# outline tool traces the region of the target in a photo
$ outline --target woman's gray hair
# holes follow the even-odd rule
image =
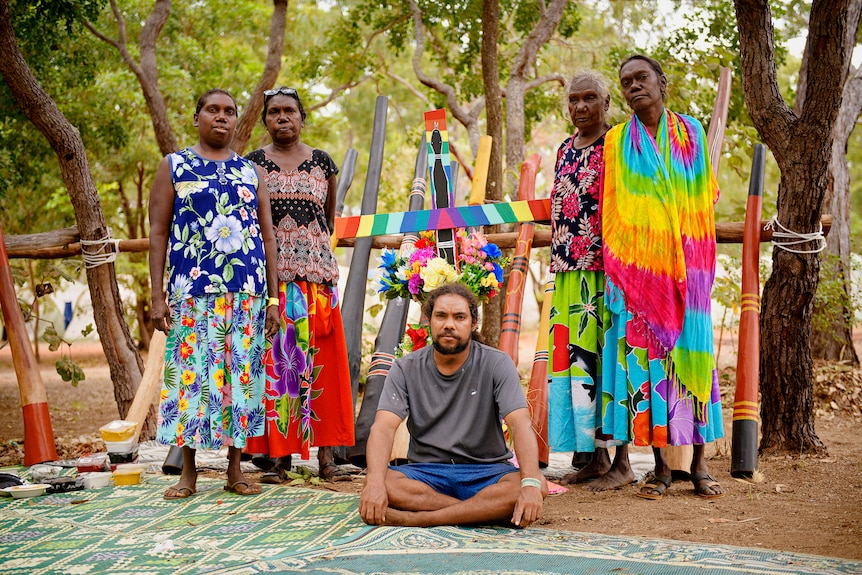
[[[608,99],[610,93],[609,84],[603,75],[593,70],[589,69],[576,72],[568,84],[568,90],[570,93],[574,85],[583,81],[588,81],[592,83],[602,99]]]

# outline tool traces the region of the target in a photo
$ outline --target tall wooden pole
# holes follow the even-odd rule
[[[58,459],[47,402],[47,394],[29,340],[24,319],[17,300],[2,229],[0,225],[0,307],[3,313],[21,398],[24,432],[25,466]]]
[[[404,334],[410,302],[408,298],[395,298],[387,301],[384,313],[375,342],[375,346],[367,374],[365,388],[362,401],[355,425],[355,444],[346,450],[347,458],[350,462],[359,467],[366,467],[366,448],[371,426],[375,418],[380,396],[387,374],[395,359],[395,352],[399,345]],[[413,211],[421,210],[424,206],[426,186],[425,176],[428,169],[428,156],[424,133],[417,154],[414,170],[414,178],[409,198],[408,210]],[[403,256],[418,239],[418,234],[405,234],[400,249]],[[403,447],[403,457],[406,457],[407,446]]]
[[[746,213],[742,260],[742,284],[739,341],[736,376],[737,381],[734,401],[731,458],[731,475],[735,477],[750,477],[757,468],[758,402],[760,352],[760,303],[759,258],[760,220],[762,212],[762,198],[765,164],[765,150],[763,145],[757,144],[754,151]]]

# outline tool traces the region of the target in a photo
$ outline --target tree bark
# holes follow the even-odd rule
[[[828,236],[826,252],[830,257],[825,266],[825,276],[840,282],[840,301],[829,301],[822,305],[838,308],[836,313],[829,310],[828,317],[835,318],[825,326],[819,321],[812,334],[812,354],[814,358],[832,361],[845,361],[854,366],[861,365],[852,340],[853,312],[849,305],[852,292],[850,273],[851,268],[850,261],[851,252],[850,239],[850,181],[847,160],[847,148],[850,136],[862,109],[862,70],[851,67],[843,89],[842,102],[833,131],[832,155],[828,167],[828,186],[824,203],[828,212],[833,216],[834,226],[833,232]],[[849,5],[847,33],[848,41],[854,45],[862,10],[862,1],[856,0]],[[803,83],[805,75],[801,69],[799,83]]]
[[[486,119],[486,133],[492,138],[492,142],[485,196],[486,200],[501,201],[503,191],[503,112],[502,93],[500,84],[497,45],[499,34],[499,0],[487,0],[483,3],[482,26],[481,62],[485,97]],[[481,334],[486,343],[494,347],[498,346],[501,334],[502,309],[498,301],[505,299],[501,297],[491,301],[483,306],[483,318]]]
[[[832,130],[840,104],[850,46],[847,33],[849,0],[815,0],[811,8],[806,57],[817,65],[808,69],[804,101],[798,114],[794,114],[780,95],[774,57],[774,32],[768,0],[734,0],[740,39],[740,56],[746,105],[756,129],[775,157],[781,173],[778,195],[778,220],[784,227],[799,233],[815,233],[820,220],[827,179],[827,168],[832,150]],[[761,410],[762,428],[761,453],[818,453],[826,450],[814,430],[813,390],[814,383],[811,353],[811,316],[820,267],[819,254],[797,254],[778,248],[773,252],[773,271],[764,288],[761,321]]]
[[[268,50],[263,72],[260,79],[255,87],[243,112],[238,121],[231,147],[239,154],[243,154],[259,115],[263,108],[264,96],[264,91],[273,87],[280,71],[283,51],[288,0],[274,0],[273,13],[271,18]]]
[[[77,129],[69,123],[35,78],[23,58],[13,32],[8,0],[0,0],[0,51],[4,56],[0,60],[0,72],[22,111],[47,139],[56,153],[65,184],[68,191],[82,239],[99,240],[109,235],[81,137]],[[123,316],[113,263],[108,263],[87,269],[87,278],[94,310],[95,323],[108,363],[120,416],[127,412],[142,377],[143,364]]]

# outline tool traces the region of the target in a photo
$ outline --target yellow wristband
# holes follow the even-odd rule
[[[269,297],[267,301],[267,307],[272,306],[278,306],[279,304],[279,298],[275,297]]]
[[[521,488],[528,487],[534,487],[541,490],[541,480],[534,478],[529,477],[521,479]]]

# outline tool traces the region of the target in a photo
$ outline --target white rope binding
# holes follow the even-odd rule
[[[104,264],[114,262],[119,251],[119,244],[120,240],[115,240],[111,239],[111,228],[107,228],[107,235],[103,238],[96,240],[80,240],[85,268],[90,269],[97,267]],[[113,245],[114,249],[112,252],[106,251],[108,245]]]
[[[792,231],[784,226],[778,221],[777,216],[773,216],[771,220],[764,225],[764,230],[773,230],[773,237],[772,244],[776,247],[795,254],[808,254],[819,253],[826,249],[827,243],[823,232],[822,221],[819,225],[818,231],[812,233],[804,234]],[[787,247],[813,242],[820,241],[820,247],[808,250],[798,250]],[[782,231],[777,231],[778,227]]]

